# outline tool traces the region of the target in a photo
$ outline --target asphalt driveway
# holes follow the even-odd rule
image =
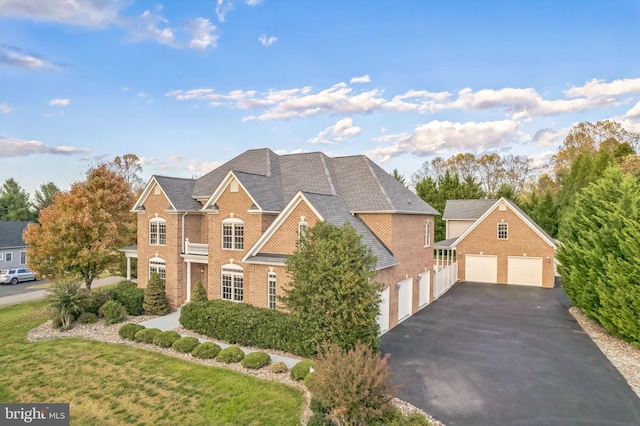
[[[449,426],[464,425],[640,425],[640,401],[623,378],[581,328],[567,310],[571,304],[561,288],[548,289],[473,283],[458,283],[442,297],[383,336],[381,350],[391,354],[390,363],[395,380],[401,384],[399,397],[423,409]]]

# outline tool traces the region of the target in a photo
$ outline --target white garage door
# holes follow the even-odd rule
[[[497,283],[497,256],[493,255],[477,255],[467,254],[465,257],[465,280],[474,282]]]
[[[420,273],[419,284],[419,304],[421,308],[425,306],[430,303],[431,289],[431,271],[427,271],[421,274]]]
[[[398,322],[402,321],[410,316],[412,312],[412,307],[413,279],[409,278],[401,281],[397,284],[399,288],[398,293]]]
[[[534,286],[542,286],[543,259],[538,257],[520,257],[510,256],[508,259],[508,276],[507,280],[508,284],[514,284]]]
[[[381,334],[383,334],[389,330],[389,286],[381,292],[380,312],[377,318],[377,321],[380,327]]]

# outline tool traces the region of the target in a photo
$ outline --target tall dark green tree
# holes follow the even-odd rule
[[[35,191],[34,197],[34,201],[32,205],[35,210],[36,217],[38,217],[41,210],[53,204],[55,195],[59,193],[60,191],[59,187],[53,182],[48,182],[41,185],[40,188]]]
[[[400,174],[397,168],[394,168],[394,169],[391,174],[394,178],[405,186],[407,186],[404,175]]]
[[[611,167],[605,171],[602,178],[590,184],[579,193],[565,215],[560,232],[560,239],[563,243],[558,250],[557,257],[560,262],[559,270],[562,276],[564,289],[575,305],[596,320],[611,332],[628,340],[640,347],[640,322],[637,317],[640,312],[640,235],[640,184],[635,177],[626,175],[617,167]]]
[[[542,197],[538,196],[537,192],[533,191],[531,194],[529,202],[525,203],[522,207],[533,220],[551,236],[556,238],[558,233],[558,207],[556,201],[550,188],[547,188]]]
[[[364,245],[353,227],[347,223],[340,227],[324,222],[319,222],[312,228],[308,229],[306,235],[300,239],[297,250],[286,261],[287,270],[291,278],[290,284],[281,300],[292,314],[298,317],[305,326],[307,335],[313,346],[335,343],[346,350],[351,349],[359,341],[377,350],[379,343],[379,326],[376,319],[379,313],[381,284],[371,281],[375,274],[376,258],[368,247]]]
[[[13,178],[9,178],[4,183],[0,189],[0,221],[30,221],[35,219],[35,215],[29,208],[29,195]]]

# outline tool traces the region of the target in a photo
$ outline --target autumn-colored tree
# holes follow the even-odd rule
[[[24,239],[28,246],[28,266],[40,275],[58,277],[70,272],[80,275],[88,289],[96,277],[118,259],[118,248],[132,244],[135,240],[135,218],[129,211],[135,200],[129,185],[123,177],[113,172],[105,164],[88,170],[86,181],[74,184],[69,192],[59,193],[55,198],[53,204],[40,212],[39,224],[30,224],[25,231]]]
[[[139,175],[142,171],[141,161],[137,155],[129,153],[122,156],[123,157],[117,156],[111,161],[105,164],[111,171],[123,177],[130,186],[132,191],[138,196],[144,188],[145,184],[144,180]]]

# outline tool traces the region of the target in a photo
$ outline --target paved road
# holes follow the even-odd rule
[[[27,301],[40,299],[46,297],[48,293],[47,289],[29,289],[28,287],[48,282],[42,279],[42,281],[24,282],[14,285],[0,285],[0,306],[5,305],[15,304]],[[92,284],[92,288],[96,288],[120,282],[125,279],[117,276],[110,277],[94,280]]]
[[[640,425],[640,401],[622,377],[568,312],[569,301],[561,288],[550,289],[470,283],[459,283],[439,299],[383,336],[381,350],[392,355],[390,363],[395,379],[403,385],[398,396],[423,409],[450,426],[471,425]]]

